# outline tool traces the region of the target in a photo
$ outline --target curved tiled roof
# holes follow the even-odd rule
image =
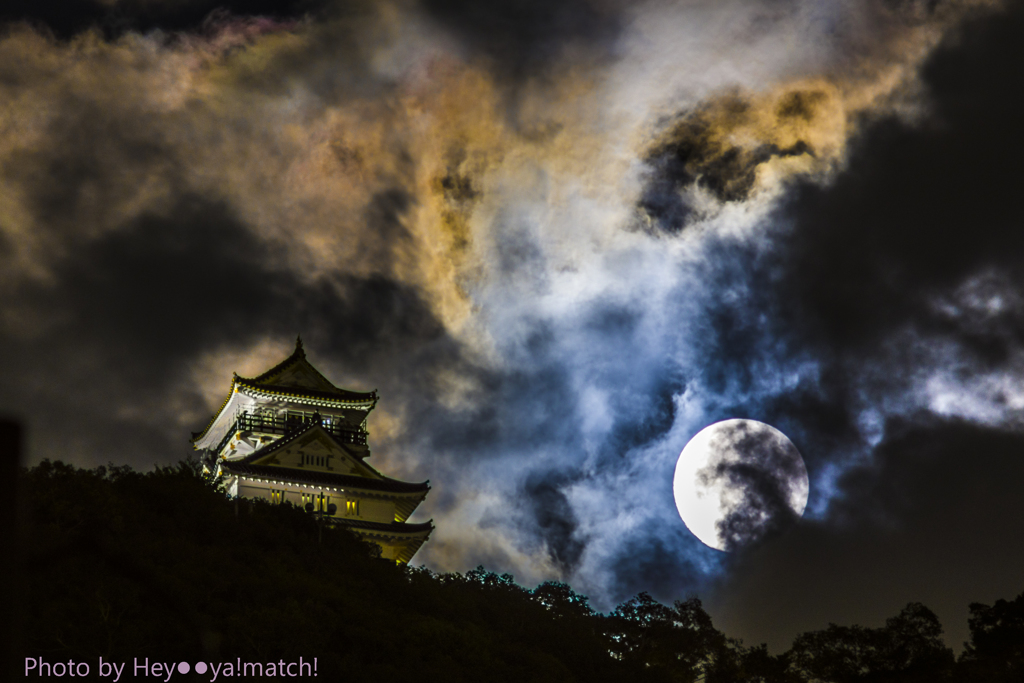
[[[283,369],[298,359],[305,358],[304,348],[301,340],[301,336],[297,336],[295,349],[291,355],[279,363],[263,373],[253,378],[239,378],[247,381],[256,382],[261,382]]]
[[[282,480],[303,484],[328,486],[394,493],[425,493],[430,490],[429,482],[411,483],[388,478],[377,479],[326,472],[274,466],[270,465],[255,465],[242,461],[222,461],[221,465],[224,470],[231,473],[273,480]]]
[[[434,528],[431,522],[415,524],[409,524],[400,522],[384,523],[333,517],[330,521],[335,525],[349,530],[371,542],[376,538],[381,538],[399,542],[400,546],[395,560],[401,563],[408,563],[418,550],[429,537]]]
[[[265,372],[253,378],[248,378],[235,375],[235,382],[241,385],[277,394],[298,396],[309,395],[343,401],[372,403],[378,399],[375,391],[365,392],[355,392],[337,387],[319,372],[306,358],[300,336],[296,341],[296,348],[290,356]],[[312,371],[325,387],[323,390],[316,390],[306,387],[273,384],[268,381],[294,365],[303,361],[308,369]]]
[[[258,384],[253,380],[235,376],[235,385],[259,392],[276,395],[299,398],[306,397],[319,398],[327,401],[353,403],[373,403],[377,397],[375,391],[367,392],[354,392],[342,389],[336,389],[336,391],[320,391],[303,387],[267,384]]]
[[[192,432],[192,436],[191,440],[193,443],[199,440],[207,434],[216,421],[218,417],[227,405],[234,393],[234,381],[228,394],[218,409],[216,410],[203,430],[196,432]]]
[[[434,529],[432,522],[416,523],[407,523],[399,522],[385,523],[343,518],[332,518],[333,523],[356,529],[374,532],[393,533],[411,533],[428,532]]]
[[[195,443],[204,437],[213,426],[237,389],[242,386],[252,392],[297,399],[306,398],[336,403],[362,404],[371,411],[379,398],[375,390],[368,392],[356,392],[337,387],[322,375],[306,358],[300,336],[296,341],[296,347],[292,354],[287,358],[263,373],[253,378],[247,378],[234,374],[231,387],[226,398],[202,431],[192,433],[191,441]],[[299,362],[304,363],[307,369],[318,379],[322,389],[293,385],[271,384],[267,380],[278,375]]]

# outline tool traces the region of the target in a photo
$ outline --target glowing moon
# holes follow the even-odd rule
[[[806,506],[809,490],[809,480],[805,464],[798,450],[784,434],[771,426],[754,420],[732,419],[711,424],[693,437],[681,452],[675,470],[673,488],[677,509],[688,529],[707,546],[720,550],[731,550],[758,539],[800,518]]]

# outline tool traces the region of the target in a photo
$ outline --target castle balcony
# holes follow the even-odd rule
[[[240,432],[258,435],[278,435],[282,436],[306,426],[313,418],[308,415],[274,415],[255,413],[241,413],[215,449],[215,453],[220,453],[234,435]],[[360,429],[354,429],[329,416],[320,416],[322,428],[342,443],[363,446],[367,446],[367,431]]]

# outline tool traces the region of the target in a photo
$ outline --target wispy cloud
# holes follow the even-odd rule
[[[689,535],[672,505],[671,472],[682,445],[705,424],[727,417],[755,417],[786,431],[809,461],[815,523],[828,524],[844,470],[871,461],[874,446],[891,442],[885,420],[927,410],[1004,427],[1019,414],[1015,373],[1020,359],[1019,257],[1007,192],[1017,176],[976,165],[1016,130],[986,107],[1016,53],[986,59],[978,46],[954,47],[959,22],[993,6],[984,2],[513,2],[427,2],[294,4],[247,17],[239,8],[198,21],[132,17],[125,28],[69,26],[9,25],[0,41],[0,213],[2,405],[30,419],[33,455],[96,464],[118,459],[141,465],[180,457],[234,371],[272,363],[301,332],[314,362],[339,383],[382,390],[370,435],[377,466],[397,476],[434,482],[422,514],[434,517],[438,530],[416,559],[442,571],[487,564],[529,582],[557,576],[570,579],[604,608],[640,589],[677,597],[734,568]],[[966,80],[960,70],[973,59],[983,78]]]

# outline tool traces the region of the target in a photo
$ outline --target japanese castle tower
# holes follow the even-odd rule
[[[388,478],[368,464],[366,419],[378,400],[377,392],[361,393],[337,388],[309,363],[299,338],[291,356],[254,379],[234,375],[231,391],[205,430],[193,434],[193,446],[204,453],[204,464],[210,473],[223,475],[226,488],[231,495],[295,504],[380,546],[382,557],[406,564],[427,539],[434,526],[430,522],[413,524],[406,521],[430,490],[428,482],[410,483]]]

